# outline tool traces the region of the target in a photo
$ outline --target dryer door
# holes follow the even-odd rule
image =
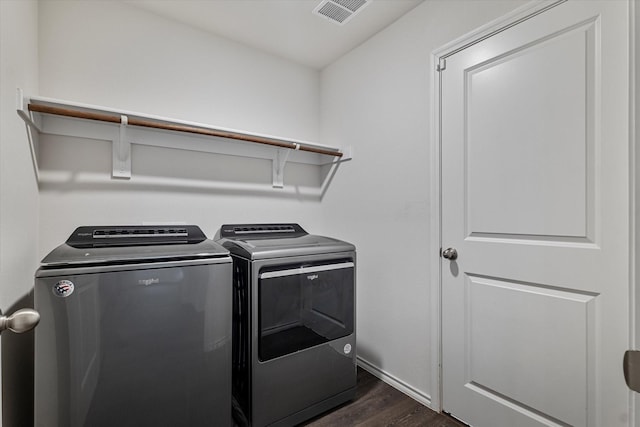
[[[341,259],[299,265],[284,265],[266,268],[260,271],[258,291],[259,297],[259,329],[258,354],[260,361],[266,361],[311,347],[352,334],[354,329],[354,261]]]

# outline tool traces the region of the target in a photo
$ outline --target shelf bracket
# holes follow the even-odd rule
[[[291,150],[292,149],[284,148],[282,149],[277,149],[274,157],[272,161],[272,165],[273,175],[272,173],[273,187],[276,188],[284,188],[284,169]]]
[[[41,130],[41,121],[39,116],[33,117],[29,112],[27,106],[28,102],[21,88],[17,88],[16,93],[16,107],[18,115],[22,118],[26,125],[26,129],[35,177],[39,182],[39,137]]]
[[[30,113],[27,108],[28,100],[24,95],[23,90],[17,87],[16,100],[16,107],[18,115],[22,118],[24,122],[34,130],[42,133],[42,129],[40,117],[38,116],[34,118]]]
[[[119,128],[119,135],[113,140],[112,147],[112,178],[131,179],[131,143],[127,138],[127,133],[128,117],[125,115],[121,115],[121,122]]]

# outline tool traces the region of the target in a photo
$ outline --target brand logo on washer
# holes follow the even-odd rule
[[[74,290],[74,286],[73,282],[66,280],[61,280],[52,287],[52,291],[55,296],[62,297],[67,297],[72,294]]]
[[[157,284],[160,282],[159,279],[160,278],[151,278],[147,279],[144,279],[138,280],[138,284],[148,286],[153,284]]]
[[[312,275],[308,275],[307,278],[309,280],[314,280],[318,278],[319,277],[318,274],[314,274]]]
[[[343,350],[345,354],[349,354],[351,352],[352,348],[351,344],[347,343],[344,347]]]

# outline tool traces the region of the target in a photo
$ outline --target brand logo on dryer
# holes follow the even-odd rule
[[[160,282],[159,278],[151,278],[147,279],[142,279],[138,280],[138,284],[142,285],[147,286],[154,284],[158,284]]]
[[[318,274],[311,274],[313,275],[308,275],[307,278],[309,280],[314,280],[318,278],[319,277]]]
[[[66,280],[60,280],[52,287],[52,291],[55,296],[60,297],[67,297],[72,294],[74,290],[74,285],[72,281]]]

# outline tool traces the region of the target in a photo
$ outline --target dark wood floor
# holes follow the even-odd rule
[[[372,427],[385,426],[422,427],[461,427],[465,425],[445,415],[436,413],[373,376],[365,370],[358,368],[358,386],[355,399],[351,402],[301,425],[311,427],[331,427],[354,426]]]

